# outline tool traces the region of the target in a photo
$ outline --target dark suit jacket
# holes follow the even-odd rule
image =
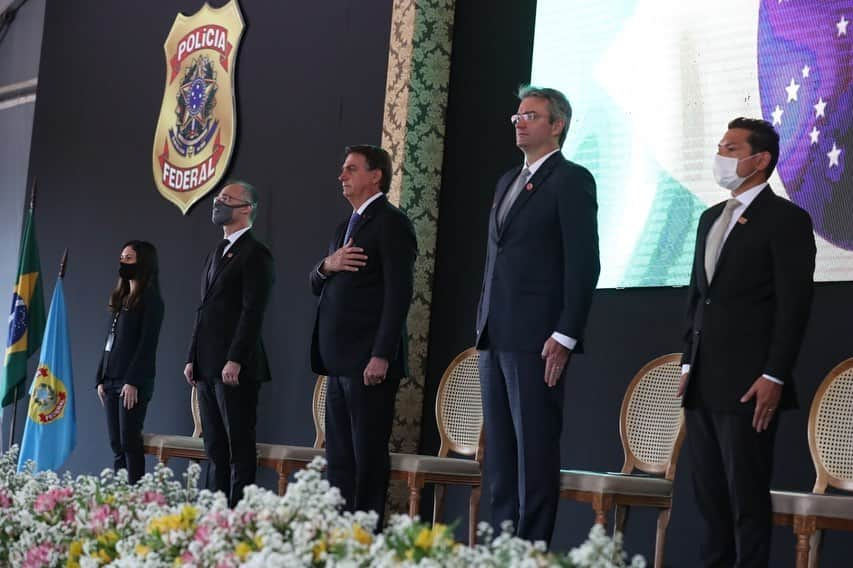
[[[555,331],[579,340],[575,351],[582,352],[582,337],[600,269],[597,227],[597,209],[595,181],[587,169],[566,159],[559,151],[545,161],[522,190],[499,230],[495,216],[509,187],[521,171],[519,166],[504,174],[498,182],[490,215],[485,272],[477,317],[477,347],[511,351],[540,352],[546,340]]]
[[[323,280],[317,270],[322,263],[314,267],[310,275],[312,290],[319,299],[311,346],[312,369],[317,374],[361,378],[371,356],[381,357],[389,361],[388,379],[399,378],[407,374],[406,319],[413,294],[413,267],[417,252],[416,238],[410,220],[383,196],[369,205],[351,235],[355,245],[364,249],[368,264],[356,272],[337,272]],[[338,226],[328,248],[329,255],[341,247],[348,219]]]
[[[261,338],[262,321],[274,279],[274,267],[271,255],[267,248],[255,239],[250,229],[238,238],[222,259],[208,287],[207,276],[214,253],[208,254],[201,280],[201,303],[198,309],[187,360],[194,363],[194,375],[201,380],[221,380],[222,369],[228,360],[241,364],[240,380],[268,381],[271,377]]]
[[[158,343],[164,312],[164,304],[158,289],[150,285],[143,293],[139,301],[133,308],[121,311],[116,322],[116,333],[110,353],[103,351],[96,375],[96,383],[101,383],[106,378],[119,379],[138,388],[140,400],[148,400],[152,397],[156,368],[156,356]],[[108,337],[115,315],[111,313],[109,318]]]
[[[811,220],[807,213],[791,202],[775,195],[769,186],[760,192],[742,215],[746,222],[736,223],[723,245],[712,283],[708,284],[704,264],[706,237],[724,207],[724,202],[711,207],[702,214],[699,223],[689,293],[683,362],[692,364],[685,404],[689,407],[703,407],[719,411],[753,413],[755,404],[741,404],[739,400],[759,376],[767,374],[785,382],[780,408],[796,407],[792,373],[811,308],[816,249]]]

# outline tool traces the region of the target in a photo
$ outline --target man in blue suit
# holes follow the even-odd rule
[[[490,490],[494,525],[511,520],[519,537],[550,542],[559,498],[560,436],[562,426],[565,374],[572,352],[581,351],[581,340],[600,270],[595,181],[587,169],[564,158],[560,152],[571,120],[571,107],[563,94],[553,89],[524,86],[519,91],[520,106],[510,120],[515,127],[516,143],[524,155],[524,162],[499,178],[490,215],[485,272],[477,318],[477,347],[479,351],[486,445],[485,472]]]

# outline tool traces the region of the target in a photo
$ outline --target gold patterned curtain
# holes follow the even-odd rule
[[[414,296],[408,317],[409,355],[410,376],[401,382],[397,400],[395,422],[391,440],[392,451],[417,453],[420,434],[429,332],[438,216],[438,200],[442,169],[455,0],[394,0],[392,17],[383,125],[382,146],[390,152],[394,167],[389,198],[406,213],[414,225],[419,251],[414,274]],[[405,511],[406,488],[394,485],[391,492],[392,510]]]

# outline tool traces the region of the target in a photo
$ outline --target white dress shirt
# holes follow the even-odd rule
[[[225,238],[230,241],[228,245],[223,249],[223,257],[227,252],[240,237],[247,231],[252,227],[246,227],[234,232]]]
[[[741,203],[733,210],[731,220],[724,234],[720,247],[721,249],[728,236],[745,211],[758,195],[769,183],[765,182],[749,189],[738,195],[733,197]],[[784,384],[784,382],[775,377],[763,373],[762,377],[772,382],[779,384]],[[682,367],[682,373],[689,373],[690,369],[690,364],[684,364]]]

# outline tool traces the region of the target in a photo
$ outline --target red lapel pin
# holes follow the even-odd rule
[[[535,188],[534,187],[532,183],[527,183],[525,187],[525,190],[527,191],[531,191]]]
[[[230,259],[231,258],[235,255],[234,254],[233,252],[228,252],[226,255],[226,257]]]
[[[747,223],[748,221],[748,219],[742,216],[737,220],[738,223],[742,225]]]

